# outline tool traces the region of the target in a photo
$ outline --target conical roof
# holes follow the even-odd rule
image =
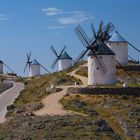
[[[32,65],[40,65],[35,58],[32,62]]]
[[[66,51],[61,55],[62,56],[58,59],[72,59],[68,54]]]
[[[109,42],[128,42],[116,31],[109,40]]]
[[[105,44],[100,44],[96,45],[93,49],[93,50],[96,54],[97,55],[115,55],[115,53]],[[92,51],[91,50],[88,54],[88,56],[94,55]]]

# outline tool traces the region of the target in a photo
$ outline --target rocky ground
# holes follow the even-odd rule
[[[92,139],[101,140],[99,139],[108,140],[119,140],[121,139],[119,135],[107,124],[106,120],[102,119],[93,119],[88,117],[80,116],[57,116],[49,117],[51,116],[37,117],[32,115],[34,114],[27,114],[24,116],[18,116],[12,120],[9,121],[4,124],[6,125],[0,126],[0,139],[9,140],[60,140],[64,140],[62,139],[69,140],[87,140]]]
[[[104,119],[115,132],[118,133],[121,139],[134,139],[139,140],[140,138],[140,96],[123,96],[115,95],[117,96],[107,95],[82,95],[68,95],[61,100],[61,101],[63,104],[65,109],[70,109],[76,111],[78,111],[89,116],[90,118],[97,119]]]

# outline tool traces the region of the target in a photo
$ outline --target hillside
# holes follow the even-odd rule
[[[87,69],[84,64],[84,66],[73,68],[68,70],[68,71],[41,76],[40,78],[18,79],[18,80],[23,81],[26,85],[25,89],[21,92],[14,104],[8,107],[8,113],[7,115],[8,119],[5,123],[0,125],[0,139],[9,140],[20,140],[24,139],[29,140],[42,140],[46,139],[51,140],[80,140],[87,140],[91,139],[104,140],[140,140],[140,118],[139,120],[140,112],[140,96],[114,95],[88,95],[88,93],[83,95],[69,94],[64,93],[63,98],[59,102],[63,105],[64,109],[69,111],[70,114],[54,114],[47,115],[47,113],[42,115],[35,115],[34,111],[35,112],[41,110],[45,105],[43,100],[51,95],[54,96],[63,90],[64,87],[74,86],[75,82],[79,83],[78,88],[83,82],[79,80],[85,79],[87,71]],[[120,73],[117,78],[118,78],[118,86],[122,86],[122,78],[126,79],[126,75],[119,69],[116,74]],[[140,75],[139,71],[131,71],[131,75],[132,74],[137,77],[137,80],[140,80]],[[51,93],[50,87],[53,83],[57,88]],[[130,83],[130,86],[139,86],[139,84]],[[85,77],[78,76],[83,74]],[[121,76],[121,81],[120,78],[120,74]],[[47,108],[44,110],[47,111]]]

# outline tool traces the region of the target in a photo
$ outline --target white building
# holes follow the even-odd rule
[[[116,70],[115,55],[113,51],[106,46],[108,45],[102,44],[101,44],[94,47],[94,51],[96,54],[98,58],[98,60],[97,59],[93,53],[91,51],[88,55],[88,85],[111,85],[116,83]],[[99,60],[99,62],[97,61]],[[98,63],[100,62],[100,64]]]
[[[40,75],[40,64],[34,59],[35,60],[31,63],[29,73],[29,77],[41,76]]]
[[[72,67],[73,63],[72,58],[68,55],[66,51],[61,55],[61,56],[58,61],[59,71],[65,70],[66,69]]]
[[[116,60],[122,65],[127,65],[128,63],[128,42],[116,31],[109,40],[107,44],[108,44],[108,46],[116,55]]]
[[[3,74],[3,61],[0,60],[0,74]]]

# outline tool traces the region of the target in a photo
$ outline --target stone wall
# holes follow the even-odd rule
[[[140,65],[125,65],[127,66],[123,66],[125,70],[130,71],[140,71]],[[118,69],[121,69],[120,66],[117,66]]]
[[[135,95],[140,96],[140,87],[130,87],[122,88],[124,87],[116,88],[111,87],[113,88],[107,88],[91,87],[87,87],[83,88],[79,87],[74,88],[76,87],[70,87],[69,89],[68,87],[67,93],[70,94],[85,94],[100,95],[105,94],[120,95]]]

